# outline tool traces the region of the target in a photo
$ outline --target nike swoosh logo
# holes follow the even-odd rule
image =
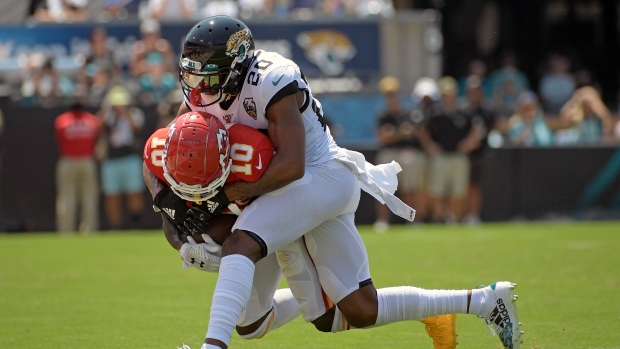
[[[275,81],[272,81],[273,86],[277,86],[281,80],[283,76],[282,74],[279,79]]]
[[[259,155],[259,164],[256,166],[254,167],[258,170],[261,170],[263,166],[262,165],[262,158],[260,154]]]

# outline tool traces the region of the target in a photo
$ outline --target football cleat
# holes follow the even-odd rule
[[[435,349],[453,349],[457,346],[456,319],[456,314],[448,314],[444,315],[432,316],[424,319],[420,322],[424,323],[426,332],[432,340]]]
[[[500,281],[492,284],[486,287],[487,293],[491,302],[491,308],[485,319],[487,325],[490,331],[493,335],[497,334],[504,348],[509,349],[519,349],[522,342],[519,337],[524,333],[520,329],[521,324],[518,320],[518,316],[516,306],[516,301],[519,297],[513,294],[516,284],[504,281]]]

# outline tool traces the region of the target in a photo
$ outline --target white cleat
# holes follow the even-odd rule
[[[518,316],[516,306],[516,301],[519,297],[513,294],[516,284],[504,281],[500,281],[492,284],[486,287],[489,296],[492,303],[491,309],[485,319],[488,326],[492,333],[497,334],[504,348],[509,349],[519,349],[522,342],[519,337],[524,333],[520,329],[521,324],[518,320]]]

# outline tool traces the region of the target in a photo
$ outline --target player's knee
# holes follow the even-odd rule
[[[271,315],[273,311],[270,311],[258,320],[248,325],[242,326],[237,325],[236,330],[240,338],[248,340],[253,339],[259,339],[265,336],[269,331],[272,318]]]
[[[377,311],[371,307],[361,307],[353,311],[343,312],[346,319],[350,326],[357,328],[363,328],[371,326],[376,323],[377,315]]]
[[[351,293],[338,303],[338,307],[351,327],[362,328],[375,325],[378,313],[378,300],[376,294],[376,290],[371,283]]]
[[[310,322],[312,322],[312,323],[318,331],[323,332],[331,332],[332,330],[332,325],[334,320],[335,308],[336,307],[332,307],[330,310],[316,319]]]
[[[263,256],[261,245],[255,240],[254,236],[241,230],[235,230],[233,234],[225,240],[222,246],[222,256],[225,256],[235,254],[240,254],[246,256],[254,262],[260,260]]]
[[[240,334],[238,330],[239,336],[240,338],[245,340],[258,339],[262,338],[267,333],[262,331],[257,331],[251,332],[247,334]],[[239,327],[236,328],[239,330]]]

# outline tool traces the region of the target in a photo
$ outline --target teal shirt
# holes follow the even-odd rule
[[[544,118],[540,112],[536,117],[533,122],[527,123],[522,119],[519,120],[512,123],[508,131],[508,137],[513,141],[520,138],[521,136],[526,130],[531,129],[531,131],[523,143],[524,146],[541,147],[554,145],[554,133],[548,126]]]

